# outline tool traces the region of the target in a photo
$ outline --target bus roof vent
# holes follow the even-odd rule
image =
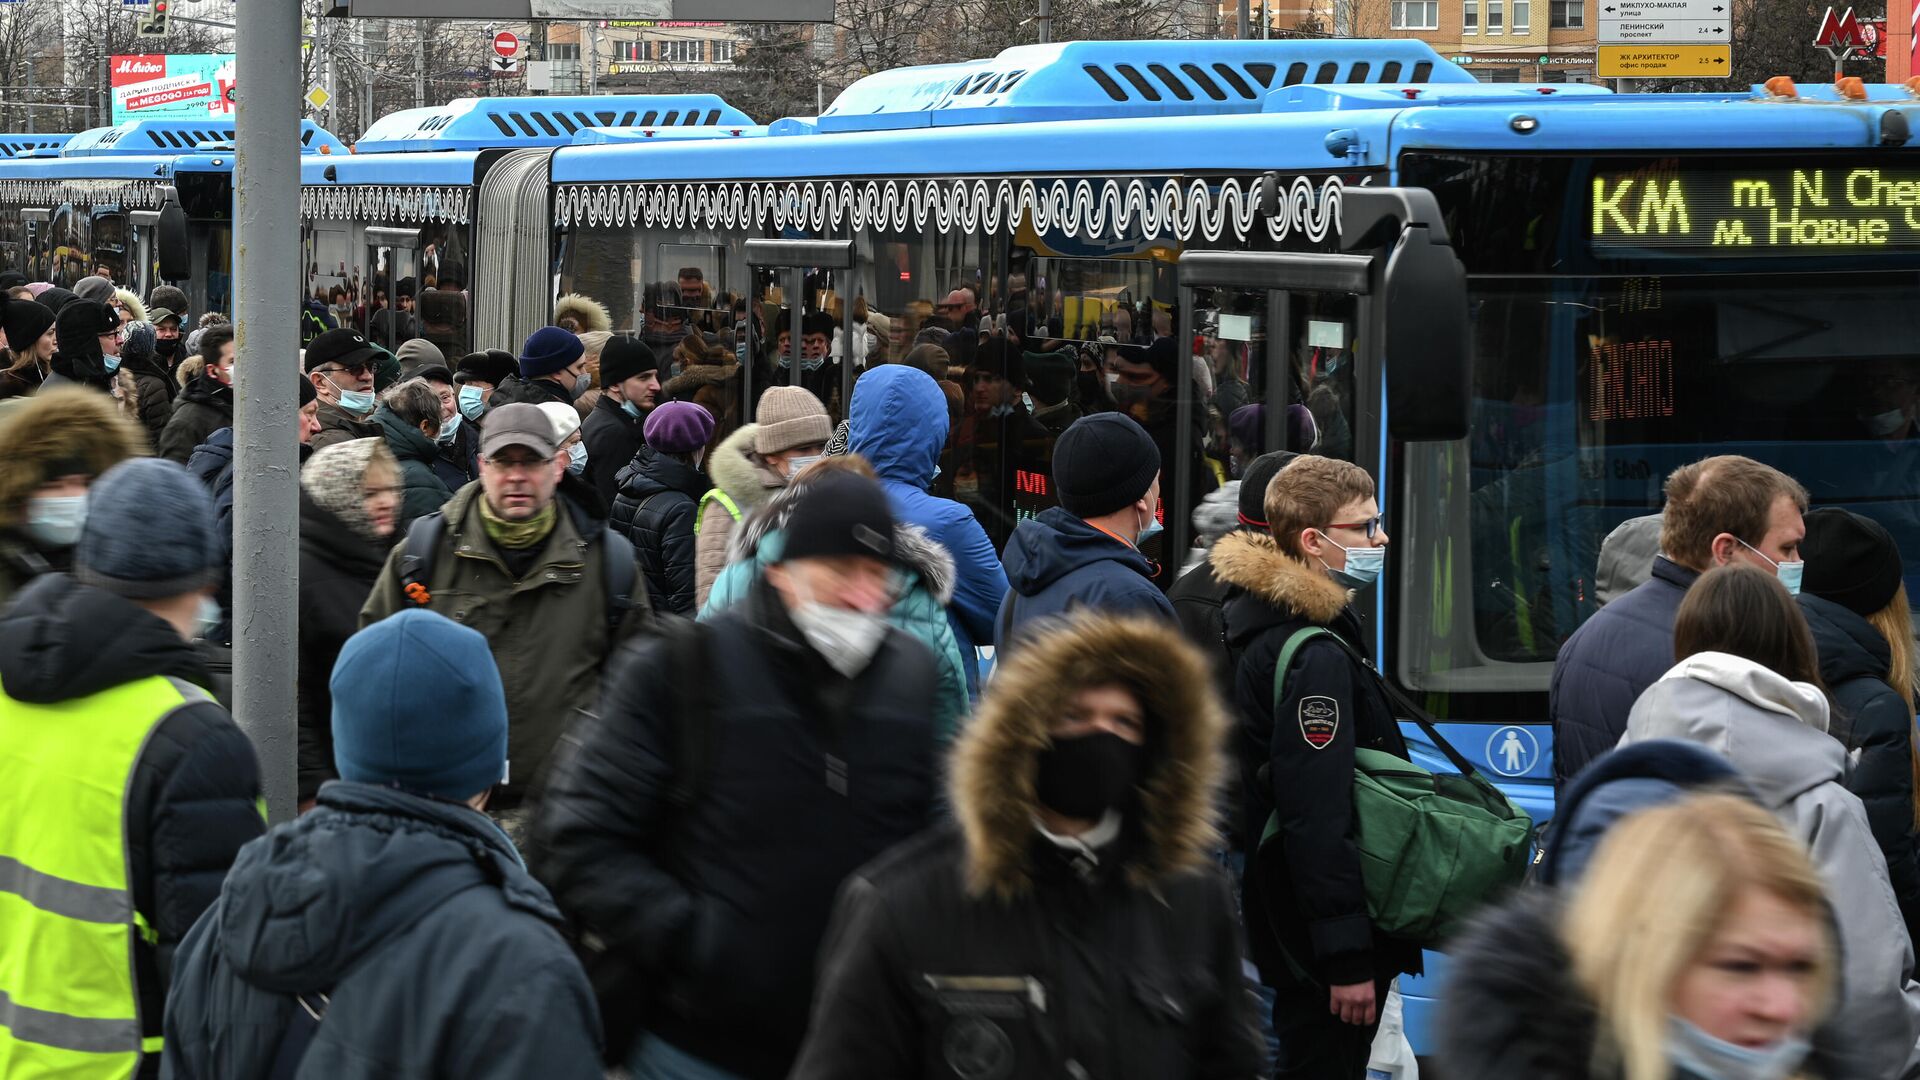
[[[231,152],[236,136],[235,123],[229,120],[190,121],[125,121],[112,127],[91,129],[65,139],[60,155],[70,157],[135,156],[176,156],[216,149]],[[310,120],[303,120],[300,135],[302,153],[345,153],[345,148],[336,137]]]
[[[818,120],[821,132],[882,130],[912,127],[1261,112],[1269,90],[1294,84],[1473,83],[1475,78],[1418,40],[1280,40],[1078,42],[1014,47],[989,60],[895,70],[864,78],[843,92]]]
[[[0,158],[8,159],[37,156],[50,156],[47,151],[59,151],[73,136],[69,134],[50,134],[6,133],[0,135]]]
[[[750,128],[755,121],[716,95],[707,94],[459,99],[447,105],[393,112],[375,122],[355,145],[357,154],[426,151],[451,151],[564,146],[573,143],[580,132],[592,129],[639,128]]]

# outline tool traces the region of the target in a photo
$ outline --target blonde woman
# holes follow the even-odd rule
[[[1564,898],[1550,891],[1531,892],[1483,917],[1455,946],[1452,972],[1441,1001],[1438,1062],[1446,1076],[1494,1080],[1816,1080],[1853,1074],[1815,1032],[1835,1002],[1837,971],[1824,884],[1797,840],[1760,806],[1740,795],[1705,793],[1634,814],[1611,829],[1577,889]]]
[[[1829,733],[1845,747],[1850,759],[1845,786],[1862,800],[1874,839],[1883,854],[1909,938],[1920,938],[1920,838],[1916,837],[1914,762],[1914,639],[1900,552],[1888,530],[1872,519],[1838,508],[1824,508],[1805,515],[1806,535],[1801,550],[1807,561],[1800,602],[1815,643],[1821,679],[1830,690],[1834,707]]]

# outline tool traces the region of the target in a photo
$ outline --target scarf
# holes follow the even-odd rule
[[[557,507],[551,503],[532,518],[518,522],[508,521],[495,515],[483,492],[477,500],[484,530],[491,540],[502,547],[513,550],[527,550],[544,541],[553,530],[557,520]]]

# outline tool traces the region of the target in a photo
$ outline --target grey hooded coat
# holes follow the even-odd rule
[[[1886,863],[1870,829],[1862,802],[1844,786],[1847,748],[1827,733],[1830,706],[1818,687],[1793,681],[1742,657],[1706,651],[1682,661],[1644,692],[1633,707],[1621,746],[1659,738],[1684,739],[1718,752],[1740,769],[1757,796],[1804,844],[1827,885],[1838,931],[1843,987],[1836,1023],[1855,1058],[1853,1076],[1877,1079],[1920,1075],[1915,1060],[1916,1034],[1920,1034],[1920,986],[1913,979],[1914,953],[1891,884]]]

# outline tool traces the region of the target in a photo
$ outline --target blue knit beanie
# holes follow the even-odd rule
[[[584,345],[578,336],[559,327],[547,326],[539,329],[527,338],[519,358],[519,369],[523,378],[531,379],[559,372],[575,362],[585,353]]]
[[[330,681],[335,764],[344,780],[387,786],[442,799],[466,800],[501,782],[506,770],[508,721],[502,681],[485,637],[478,632],[425,609],[409,608],[350,636],[337,658]]]
[[[81,583],[134,599],[161,599],[177,597],[209,586],[215,579],[214,503],[206,487],[181,464],[158,458],[134,458],[110,468],[88,489],[88,512],[74,554],[74,575]]]

